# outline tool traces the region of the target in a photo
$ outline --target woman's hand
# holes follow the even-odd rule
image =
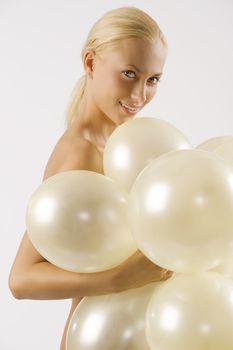
[[[165,281],[173,275],[173,272],[162,268],[152,262],[140,252],[138,249],[135,253],[117,267],[114,281],[115,283],[115,288],[117,292],[120,292],[128,289],[140,287],[153,282]]]

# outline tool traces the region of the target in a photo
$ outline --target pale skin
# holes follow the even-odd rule
[[[81,102],[79,112],[76,119],[65,131],[55,146],[44,171],[43,180],[60,172],[72,170],[90,170],[103,174],[103,156],[104,148],[108,138],[117,126],[134,117],[138,111],[151,101],[156,94],[157,82],[162,73],[166,57],[166,50],[161,42],[150,43],[138,38],[128,38],[120,41],[117,47],[98,56],[92,51],[85,51],[83,63],[87,81],[84,96]],[[64,270],[53,265],[43,258],[33,246],[26,231],[25,231],[12,267],[9,278],[9,286],[14,297],[18,299],[72,299],[71,309],[67,319],[61,343],[60,350],[65,350],[65,340],[69,321],[76,307],[84,296],[97,295],[116,293],[132,288],[140,287],[149,283],[166,280],[172,276],[172,272],[165,270],[148,260],[139,250],[125,261],[115,268],[96,273],[77,273]],[[127,111],[127,106],[133,109]]]

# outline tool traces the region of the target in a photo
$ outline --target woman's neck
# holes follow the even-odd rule
[[[107,117],[92,101],[94,100],[88,99],[85,95],[80,103],[79,109],[77,115],[70,128],[77,133],[89,141],[94,144],[101,153],[104,151],[105,145],[109,137],[114,130],[118,126],[114,122]]]

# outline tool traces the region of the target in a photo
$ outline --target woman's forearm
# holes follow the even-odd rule
[[[46,261],[34,264],[24,272],[22,271],[17,277],[11,276],[9,283],[10,289],[15,298],[20,299],[49,300],[74,298],[79,297],[94,295],[110,294],[115,292],[114,281],[114,269],[110,269],[105,271],[93,273],[80,273],[72,272],[61,269]]]

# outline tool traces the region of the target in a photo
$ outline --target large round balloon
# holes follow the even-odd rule
[[[233,173],[230,168],[220,157],[213,153],[200,150],[181,150],[168,153],[154,160],[140,173],[135,182],[130,193],[129,206],[129,221],[133,235],[138,247],[150,260],[164,268],[178,272],[185,272],[205,270],[213,268],[222,262],[232,243],[233,239]]]
[[[203,142],[197,146],[197,149],[200,149],[208,151],[213,151],[218,147],[222,145],[226,142],[233,140],[233,136],[228,135],[226,136],[220,136],[212,138],[209,139]]]
[[[158,288],[154,292],[149,302],[146,313],[146,337],[151,350],[202,350],[206,349],[217,350],[233,350],[233,334],[232,330],[233,320],[233,304],[232,300],[233,292],[233,282],[228,278],[217,273],[209,272],[203,272],[198,274],[177,274]]]
[[[67,332],[66,345],[66,350],[108,350],[112,349],[124,350],[128,349],[139,350],[149,350],[145,335],[145,314],[147,305],[153,292],[159,283],[153,283],[143,287],[129,290],[119,293],[109,295],[93,296],[85,297],[77,307],[70,321]]]
[[[127,222],[128,195],[112,180],[101,174],[95,172],[82,170],[74,170],[56,174],[43,182],[32,195],[28,203],[26,219],[28,234],[33,244],[43,257],[55,265],[64,269],[77,272],[95,272],[105,270],[114,267],[132,255],[137,249]]]
[[[176,127],[165,121],[150,117],[143,117],[130,120],[116,128],[109,138],[105,146],[103,159],[104,173],[108,176],[113,179],[128,191],[129,191],[137,176],[150,161],[163,154],[173,150],[186,149],[193,148],[187,139]]]

